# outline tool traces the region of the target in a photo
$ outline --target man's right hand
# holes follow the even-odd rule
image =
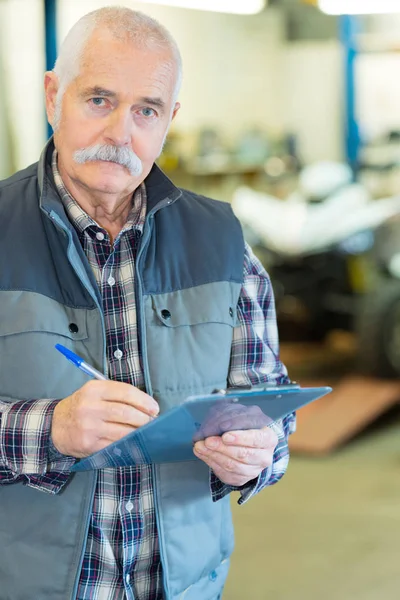
[[[79,458],[84,458],[100,450],[150,421],[160,411],[157,402],[146,393],[131,385],[122,382],[92,380],[84,385],[72,395],[60,401],[54,410],[51,433],[52,440],[55,447],[62,454]]]

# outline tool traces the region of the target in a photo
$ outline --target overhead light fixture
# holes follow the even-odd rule
[[[140,0],[146,3],[177,7],[194,9],[206,11],[247,15],[250,14],[256,14],[262,11],[266,7],[267,0]]]
[[[318,6],[324,13],[332,15],[339,15],[344,14],[348,15],[355,14],[377,14],[400,13],[400,0],[318,0]]]

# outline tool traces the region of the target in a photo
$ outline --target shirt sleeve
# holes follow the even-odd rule
[[[269,276],[248,245],[246,243],[244,263],[244,279],[238,304],[238,323],[234,330],[228,383],[229,387],[246,386],[255,386],[267,383],[280,385],[290,382],[286,368],[280,360],[278,332],[273,291]],[[289,459],[288,437],[296,428],[295,413],[275,422],[270,425],[277,435],[278,441],[274,454],[272,466],[264,470],[258,478],[241,487],[228,486],[219,480],[211,470],[210,477],[210,484],[213,501],[217,501],[232,491],[239,491],[241,495],[238,504],[242,504],[264,488],[278,482],[286,471]]]
[[[74,457],[67,457],[54,452],[54,448],[51,443],[51,426],[53,413],[58,401],[54,400],[39,400],[19,401],[12,403],[0,401],[0,485],[14,484],[19,482],[48,493],[57,494],[68,480],[71,468],[75,462]]]

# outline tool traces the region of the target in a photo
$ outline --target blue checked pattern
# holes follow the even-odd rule
[[[77,600],[162,600],[162,575],[154,506],[153,485],[150,466],[100,470],[77,595]],[[144,184],[134,194],[131,213],[125,226],[111,246],[108,234],[80,208],[66,190],[57,169],[56,152],[52,160],[55,181],[69,217],[76,229],[102,295],[106,328],[109,377],[114,380],[128,382],[144,390],[138,343],[134,286],[136,249],[142,232],[146,211],[146,192]],[[23,480],[30,486],[55,494],[60,490],[67,480],[73,460],[51,451],[50,434],[51,420],[56,400],[23,401],[10,405],[0,402],[0,484],[10,484]],[[244,283],[238,305],[239,323],[234,332],[228,384],[232,386],[267,383],[284,383],[288,381],[286,370],[279,359],[279,347],[272,288],[267,274],[247,245],[244,266]],[[291,416],[272,425],[279,438],[272,466],[261,474],[258,479],[240,488],[233,488],[224,484],[210,471],[210,487],[213,499],[217,501],[234,490],[240,491],[239,503],[243,503],[266,486],[273,485],[284,475],[289,459],[287,437],[295,430],[295,416]]]

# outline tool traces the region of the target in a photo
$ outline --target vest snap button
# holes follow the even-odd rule
[[[171,314],[169,310],[165,309],[164,308],[161,312],[161,315],[164,320],[170,320],[171,318]]]
[[[230,318],[231,316],[233,319],[234,311],[233,313],[233,309],[231,306],[229,309]]]
[[[79,328],[78,328],[77,324],[73,323],[70,323],[69,327],[69,331],[73,334],[77,334],[79,332]]]

